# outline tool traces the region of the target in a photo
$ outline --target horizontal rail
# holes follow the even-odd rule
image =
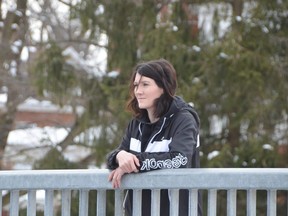
[[[189,169],[159,170],[151,172],[125,175],[122,180],[121,189],[178,189],[182,188],[199,189],[264,189],[288,190],[288,168],[201,168],[198,169]],[[9,171],[0,171],[0,190],[43,189],[112,189],[112,185],[108,180],[109,170],[105,169],[78,169],[74,170],[41,170]]]

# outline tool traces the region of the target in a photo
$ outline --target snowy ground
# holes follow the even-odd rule
[[[28,169],[32,169],[34,161],[42,158],[51,147],[54,147],[66,137],[69,131],[69,128],[46,127],[42,128],[35,126],[21,129],[17,129],[10,132],[8,138],[8,145],[5,150],[4,162],[8,169],[19,170]],[[64,150],[64,156],[70,161],[75,162],[79,161],[84,158],[90,154],[90,149],[83,147],[79,146],[71,145]],[[44,109],[52,111],[57,111],[58,107],[50,102],[43,101],[39,101],[30,98],[20,105],[19,108],[32,109]],[[4,107],[4,103],[6,102],[7,98],[5,94],[0,94],[0,109]],[[80,139],[78,136],[75,140]],[[66,107],[66,111],[70,109]]]

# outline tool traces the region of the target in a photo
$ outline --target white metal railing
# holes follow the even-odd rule
[[[188,189],[190,202],[189,211],[191,216],[197,216],[197,208],[198,190],[207,191],[207,216],[217,216],[217,191],[222,190],[227,191],[227,216],[236,216],[237,212],[237,190],[243,190],[247,192],[247,204],[246,215],[253,216],[257,216],[256,207],[257,198],[256,194],[258,190],[263,190],[267,191],[267,200],[266,207],[268,216],[277,216],[277,190],[286,191],[286,209],[288,209],[287,204],[288,182],[288,169],[273,168],[225,168],[221,169],[217,168],[209,169],[202,168],[198,169],[187,169],[161,170],[144,173],[130,174],[123,177],[121,189],[115,189],[114,215],[119,216],[123,214],[122,204],[124,196],[124,189],[133,189],[133,214],[138,216],[141,211],[141,189],[152,189],[152,215],[159,215],[159,207],[160,189],[171,189],[170,215],[176,216],[178,213],[178,202],[177,198],[179,189]],[[36,192],[40,190],[45,190],[44,213],[45,216],[50,216],[54,215],[55,203],[59,204],[62,216],[69,216],[71,207],[71,192],[75,190],[79,192],[79,216],[88,216],[88,211],[89,191],[93,190],[97,190],[96,216],[107,215],[106,208],[107,191],[113,190],[110,182],[107,182],[109,171],[105,169],[88,169],[86,170],[44,170],[10,171],[0,171],[0,205],[1,209],[6,209],[6,204],[3,199],[5,192],[9,192],[10,196],[9,205],[8,209],[10,216],[18,216],[20,208],[19,201],[24,190],[28,196],[27,203],[27,216],[36,216]],[[58,191],[61,197],[55,198],[55,191]]]

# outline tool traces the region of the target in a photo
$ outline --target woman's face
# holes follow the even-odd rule
[[[164,92],[162,88],[158,87],[156,83],[153,79],[143,76],[138,73],[137,72],[134,81],[134,93],[138,103],[140,109],[147,109],[148,112],[151,111],[153,112],[154,108],[154,103],[155,99],[159,98],[163,93]]]

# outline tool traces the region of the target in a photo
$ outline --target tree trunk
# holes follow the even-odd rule
[[[187,0],[183,0],[185,1],[182,1],[182,9],[184,12],[187,18],[187,24],[189,28],[189,34],[191,39],[193,40],[197,39],[199,34],[198,21],[198,15],[195,9],[194,12],[189,5],[188,1]]]
[[[7,141],[9,133],[13,128],[14,119],[16,111],[16,109],[15,105],[12,105],[10,111],[8,106],[7,108],[7,111],[2,113],[1,112],[0,119],[0,170],[5,169],[4,165],[3,164],[4,155],[6,146],[7,146]]]
[[[0,169],[3,169],[3,161],[5,149],[7,145],[7,139],[10,131],[13,129],[14,125],[13,124],[18,105],[25,100],[24,94],[28,91],[27,86],[24,87],[18,84],[23,82],[25,72],[19,70],[21,61],[20,56],[24,45],[25,37],[27,30],[27,22],[26,18],[27,0],[17,0],[17,6],[16,11],[8,11],[5,18],[1,17],[1,20],[3,20],[4,25],[0,32],[0,46],[1,50],[0,55],[0,82],[2,89],[7,95],[7,101],[4,106],[0,112]],[[1,7],[2,9],[2,1],[0,1]]]
[[[232,4],[233,13],[233,17],[237,16],[241,16],[242,15],[244,3],[243,0],[234,0],[230,3]]]

